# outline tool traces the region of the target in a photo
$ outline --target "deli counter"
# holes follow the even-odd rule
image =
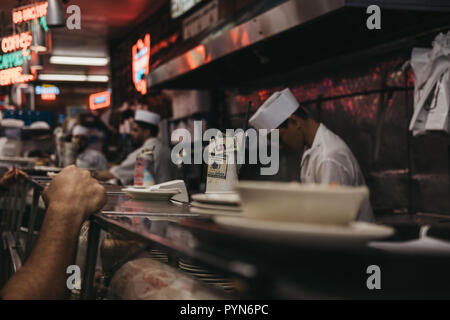
[[[353,235],[354,239],[336,236],[331,230],[327,236],[304,232],[291,233],[277,230],[275,223],[272,231],[250,230],[244,226],[233,226],[204,215],[191,213],[190,204],[173,201],[145,201],[133,199],[118,186],[104,183],[108,202],[101,211],[93,215],[81,228],[76,263],[82,270],[81,285],[71,290],[71,299],[302,299],[385,299],[448,298],[450,250],[447,222],[444,217],[417,217],[385,221],[395,231],[391,236],[375,241],[358,241],[358,236]],[[30,175],[4,196],[2,223],[2,277],[7,277],[19,269],[29,254],[38,235],[45,209],[39,194],[52,179],[46,175]]]

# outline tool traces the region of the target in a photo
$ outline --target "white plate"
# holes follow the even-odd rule
[[[238,212],[242,212],[241,207],[237,206],[231,206],[221,205],[211,204],[194,201],[192,201],[191,204],[192,207],[200,208],[205,209],[222,210],[227,211]]]
[[[240,198],[238,194],[236,193],[203,193],[199,194],[196,194],[192,195],[192,199],[196,201],[205,203],[218,204],[236,206],[240,205]]]
[[[125,192],[135,199],[137,200],[158,201],[167,201],[173,196],[181,192],[177,189],[170,189],[156,190],[150,191],[147,189],[126,188],[121,190]]]
[[[266,241],[281,242],[286,242],[297,245],[315,245],[335,247],[336,246],[344,246],[361,245],[369,241],[384,238],[390,236],[394,233],[394,229],[387,226],[361,222],[353,222],[346,226],[311,224],[285,222],[267,221],[263,220],[247,219],[239,217],[214,217],[214,221],[228,229],[243,235]]]
[[[190,207],[189,209],[191,213],[195,213],[204,216],[212,217],[213,216],[222,216],[235,217],[239,217],[241,216],[240,212],[230,211],[220,210],[206,209],[194,207]]]

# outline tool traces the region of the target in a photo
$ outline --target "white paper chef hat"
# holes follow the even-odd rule
[[[89,129],[85,127],[80,125],[76,125],[73,130],[72,135],[74,136],[78,135],[89,136]]]
[[[288,88],[280,92],[276,92],[269,97],[257,111],[249,120],[249,124],[256,129],[267,129],[270,131],[277,128],[295,112],[299,108],[299,103]]]
[[[157,114],[156,113],[144,110],[137,110],[135,114],[135,121],[141,121],[150,124],[154,125],[158,125],[160,120],[160,116]]]
[[[37,122],[33,122],[30,126],[31,129],[50,129],[50,127],[48,123],[44,121],[35,121]]]

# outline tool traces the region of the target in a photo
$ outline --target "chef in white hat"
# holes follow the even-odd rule
[[[84,169],[93,169],[99,171],[107,170],[107,161],[104,155],[100,152],[96,150],[88,148],[89,140],[89,129],[81,125],[76,125],[72,132],[72,142],[75,146],[77,152],[76,163],[77,167]]]
[[[256,129],[279,129],[280,147],[298,153],[304,150],[302,158],[300,179],[302,183],[335,184],[355,186],[365,185],[365,181],[357,161],[349,148],[343,140],[328,129],[325,125],[314,120],[298,102],[289,89],[285,89],[272,95],[257,111],[248,122]],[[368,198],[361,207],[358,217],[359,221],[375,221],[369,200]]]
[[[157,184],[168,181],[173,180],[174,170],[171,160],[170,150],[158,137],[160,116],[154,112],[143,110],[137,110],[135,114],[134,121],[132,125],[131,135],[133,142],[138,149],[129,154],[125,160],[120,165],[112,167],[109,171],[99,172],[96,176],[97,179],[102,180],[116,179],[120,180],[123,185],[133,185],[136,156],[144,149],[153,149],[155,182]]]

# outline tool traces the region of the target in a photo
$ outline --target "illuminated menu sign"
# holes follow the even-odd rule
[[[103,91],[105,92],[94,93],[96,94],[91,94],[89,97],[89,106],[90,110],[95,110],[105,108],[110,106],[111,96],[110,92],[108,91]]]
[[[0,63],[0,86],[4,86],[19,83],[29,82],[35,79],[34,75],[22,75],[23,71],[22,64],[24,63],[25,59],[30,60],[30,52],[29,48],[32,41],[32,37],[29,31],[22,33],[2,38],[1,42]]]
[[[41,2],[37,4],[33,4],[13,9],[12,14],[12,19],[14,24],[18,24],[40,18],[47,15],[48,2]]]
[[[146,77],[149,73],[150,55],[150,34],[146,34],[143,41],[141,38],[137,42],[132,48],[132,70],[133,82],[137,91],[144,95],[147,93],[147,82]]]
[[[203,1],[204,0],[171,0],[171,17],[174,19],[182,15],[199,3]]]
[[[51,85],[44,84],[41,86],[36,86],[35,91],[36,95],[40,95],[42,100],[47,101],[51,101],[56,100],[56,96],[59,95],[60,91],[58,87]]]

